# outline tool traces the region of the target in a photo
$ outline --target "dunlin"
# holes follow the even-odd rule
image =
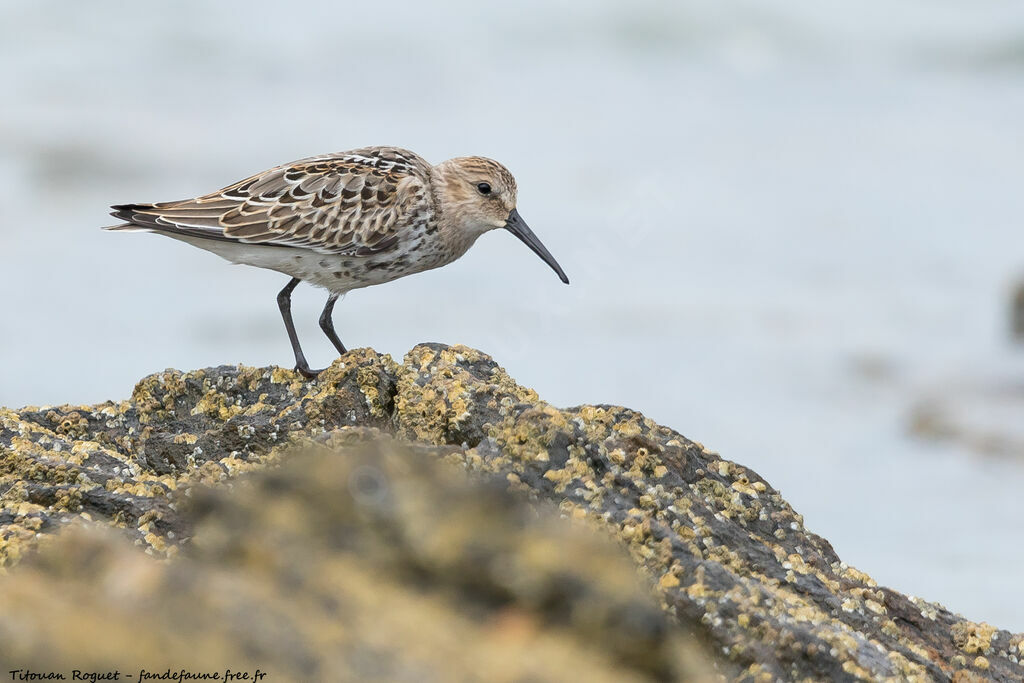
[[[276,297],[295,356],[296,371],[313,378],[320,371],[311,370],[301,348],[290,312],[292,291],[302,281],[327,289],[330,294],[318,322],[339,353],[347,351],[334,329],[332,313],[339,295],[445,265],[461,257],[484,232],[505,227],[545,261],[567,285],[568,277],[516,210],[517,188],[513,175],[500,163],[484,157],[458,157],[433,165],[411,151],[392,147],[371,147],[308,158],[266,170],[215,192],[192,199],[162,203],[114,205],[112,215],[127,223],[105,229],[154,231],[212,252],[232,262],[275,270],[293,278]]]

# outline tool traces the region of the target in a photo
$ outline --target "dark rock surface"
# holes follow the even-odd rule
[[[224,367],[187,373],[169,371],[142,380],[129,401],[93,406],[0,411],[0,563],[13,564],[38,543],[39,535],[84,518],[120,527],[149,553],[159,556],[199,553],[201,529],[191,545],[192,520],[179,506],[197,484],[230,485],[236,476],[292,459],[290,446],[314,440],[338,441],[372,427],[429,448],[434,457],[503,483],[541,505],[555,503],[566,518],[588,520],[618,538],[650,581],[665,611],[679,626],[699,632],[724,659],[719,668],[726,676],[747,679],[1022,680],[1022,636],[969,621],[936,605],[877,586],[869,576],[842,563],[827,541],[804,529],[801,517],[759,476],[631,410],[610,405],[555,409],[515,382],[488,357],[472,349],[428,344],[414,347],[401,365],[368,349],[350,352],[312,383],[287,370]],[[426,505],[420,514],[422,533],[443,538],[442,515]],[[678,663],[635,671],[636,675],[681,677]],[[612,656],[618,667],[634,663]],[[686,658],[699,670],[699,656]]]

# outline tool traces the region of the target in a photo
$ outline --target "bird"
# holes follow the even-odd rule
[[[114,231],[143,231],[161,234],[206,250],[231,262],[273,270],[292,278],[276,297],[295,359],[295,369],[306,378],[316,378],[322,370],[311,370],[301,347],[291,314],[291,294],[298,284],[305,282],[329,291],[318,324],[340,355],[348,352],[334,328],[333,311],[338,298],[350,290],[376,285],[449,264],[464,255],[482,234],[500,228],[512,233],[553,269],[563,283],[570,284],[565,272],[517,211],[517,182],[507,168],[495,160],[480,156],[455,157],[434,165],[410,150],[398,147],[374,146],[305,158],[268,169],[208,194],[178,201],[113,205],[111,215],[125,222],[103,228]]]

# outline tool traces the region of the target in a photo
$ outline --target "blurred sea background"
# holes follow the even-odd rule
[[[101,233],[109,203],[179,199],[207,192],[270,166],[310,155],[374,144],[403,145],[434,161],[476,153],[501,159],[519,178],[521,212],[573,281],[567,288],[525,247],[505,232],[487,235],[462,259],[446,268],[347,295],[334,314],[343,341],[401,356],[419,341],[463,343],[491,353],[513,376],[559,406],[609,402],[632,407],[765,476],[846,561],[888,585],[1011,630],[1024,630],[1024,461],[994,435],[1022,432],[1024,353],[1010,343],[1007,314],[1012,288],[1024,271],[1024,4],[1010,1],[866,3],[823,1],[716,2],[588,1],[336,3],[197,2],[124,3],[9,2],[0,5],[0,238],[3,315],[0,319],[0,405],[87,403],[128,397],[135,381],[154,371],[236,363],[290,366],[292,358],[274,298],[287,279],[274,273],[228,265],[215,256],[159,236]],[[333,356],[316,323],[325,294],[300,286],[294,312],[310,362],[324,366]],[[920,433],[951,434],[935,411],[983,424],[987,438],[935,440]]]

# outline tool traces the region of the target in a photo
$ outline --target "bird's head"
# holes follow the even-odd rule
[[[454,158],[441,163],[435,169],[442,212],[450,229],[457,231],[459,240],[466,240],[470,244],[483,233],[498,228],[505,228],[521,240],[554,270],[562,281],[568,285],[568,279],[557,262],[527,225],[517,211],[517,185],[514,177],[503,165],[489,158],[475,156]]]

